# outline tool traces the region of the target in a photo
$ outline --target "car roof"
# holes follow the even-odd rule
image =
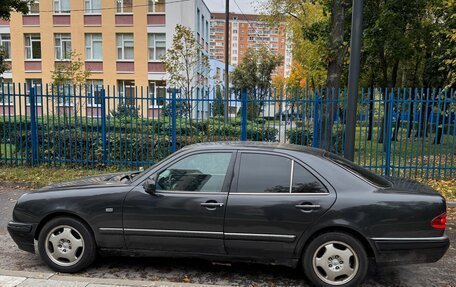
[[[304,146],[291,144],[268,142],[239,141],[223,141],[221,142],[208,142],[189,145],[184,147],[183,150],[191,150],[224,149],[247,149],[270,150],[280,150],[300,152],[317,156],[323,156],[326,152],[325,150]]]

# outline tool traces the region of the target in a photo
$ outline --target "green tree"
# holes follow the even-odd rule
[[[257,49],[249,48],[246,52],[242,61],[233,72],[232,77],[232,82],[235,89],[242,90],[248,90],[249,94],[248,96],[250,100],[258,99],[263,100],[266,96],[272,86],[272,74],[275,69],[283,63],[283,55],[269,51],[265,46],[262,46]],[[261,102],[250,103],[248,107],[248,115],[249,119],[256,118],[260,113],[263,103]]]
[[[3,48],[0,45],[0,79],[2,78],[2,74],[9,68],[7,64],[4,61],[5,56],[5,52]]]
[[[232,75],[232,82],[234,87],[240,90],[247,89],[252,91],[252,96],[256,99],[263,99],[268,92],[272,85],[272,74],[275,69],[283,63],[283,55],[269,51],[265,46],[262,46],[257,49],[249,48],[246,52],[241,63],[237,66]]]
[[[20,12],[24,14],[26,14],[29,12],[29,8],[28,4],[35,2],[33,1],[35,0],[1,0],[0,3],[0,19],[9,20],[10,18],[11,12],[15,11]],[[0,77],[8,68],[6,64],[4,62],[4,53],[3,48],[2,50],[0,46]]]
[[[2,0],[0,3],[0,18],[7,20],[11,19],[10,18],[11,12],[15,11],[19,12],[23,14],[27,14],[29,11],[29,4],[34,2],[34,0]]]
[[[168,83],[175,88],[180,89],[180,96],[187,102],[186,106],[191,110],[192,87],[198,85],[203,85],[202,76],[207,75],[210,68],[208,56],[203,53],[203,48],[201,44],[199,44],[192,31],[183,25],[177,24],[176,27],[171,48],[166,51],[166,55],[163,57],[165,69],[169,75]],[[189,111],[188,116],[191,121],[191,114]]]

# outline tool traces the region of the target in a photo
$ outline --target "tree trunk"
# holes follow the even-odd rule
[[[334,115],[337,111],[339,93],[340,81],[343,70],[344,59],[345,59],[347,49],[344,45],[344,25],[346,8],[343,0],[333,0],[331,3],[331,23],[329,41],[329,58],[327,72],[327,80],[326,85],[328,92],[325,96],[326,100],[326,104],[323,105],[322,122],[322,130],[323,134],[321,140],[320,147],[329,151],[332,147],[330,146]],[[334,88],[334,94],[332,91]]]

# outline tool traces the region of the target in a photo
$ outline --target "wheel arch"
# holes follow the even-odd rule
[[[301,248],[298,253],[299,255],[299,260],[302,260],[302,257],[307,247],[312,241],[312,240],[321,235],[326,233],[333,232],[338,232],[347,234],[352,236],[356,239],[360,241],[364,248],[369,258],[373,258],[375,260],[377,257],[376,249],[374,245],[361,233],[355,229],[347,226],[328,226],[317,230],[313,231],[313,233],[307,237]]]
[[[61,217],[67,217],[75,219],[79,221],[84,224],[88,228],[92,235],[95,240],[96,238],[95,234],[89,223],[85,219],[78,215],[67,211],[55,211],[55,212],[48,214],[40,220],[39,224],[38,224],[34,234],[34,239],[38,240],[39,235],[42,229],[46,223],[53,219]]]

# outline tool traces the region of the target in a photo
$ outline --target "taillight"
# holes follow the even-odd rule
[[[447,223],[446,217],[446,213],[442,213],[436,217],[431,221],[431,225],[433,228],[440,229],[445,229],[446,227],[446,221]]]

